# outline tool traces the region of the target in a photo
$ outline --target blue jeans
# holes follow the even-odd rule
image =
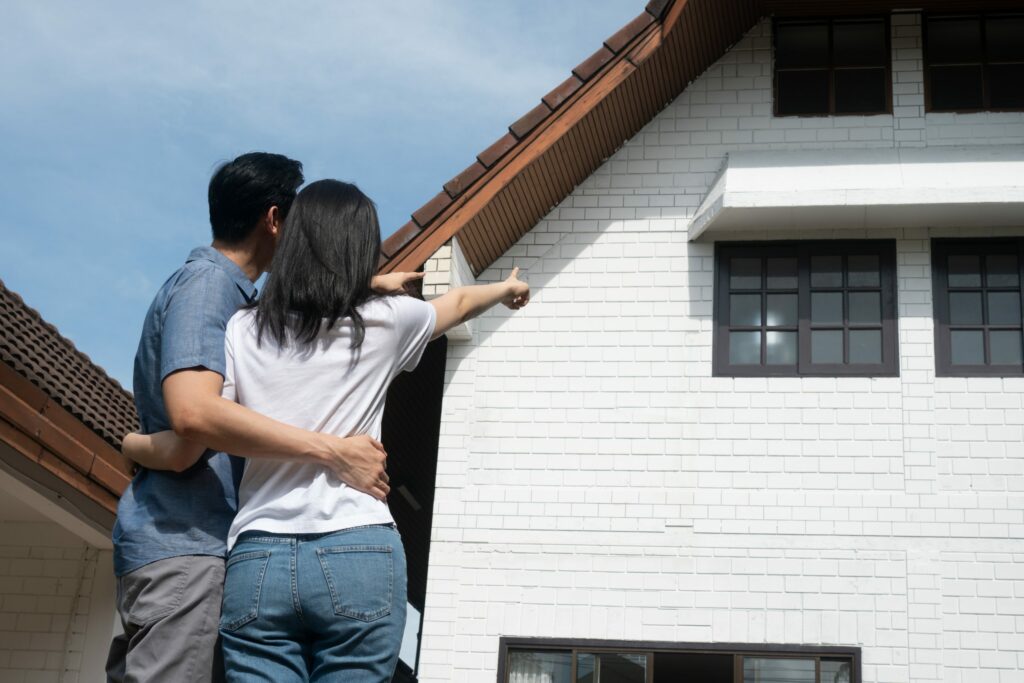
[[[392,525],[374,525],[315,535],[280,535],[249,531],[240,536],[227,561],[223,606],[220,624],[227,681],[231,683],[262,681],[277,683],[306,682],[389,683],[396,667],[406,619],[406,560],[400,536]]]

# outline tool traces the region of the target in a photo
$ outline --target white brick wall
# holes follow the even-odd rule
[[[473,343],[449,346],[420,680],[435,682],[494,680],[499,635],[863,646],[863,681],[1024,681],[1024,579],[1016,567],[1024,557],[1024,485],[1022,452],[1024,379],[935,379],[929,239],[941,233],[919,229],[803,233],[784,237],[883,237],[898,240],[900,378],[717,378],[711,376],[713,244],[687,242],[688,221],[729,151],[1024,143],[1024,114],[924,115],[919,17],[893,17],[895,117],[772,118],[769,22],[759,25],[478,279],[494,282],[518,264],[534,289],[533,304],[515,314],[499,308],[477,321]]]
[[[7,683],[78,683],[98,552],[51,522],[0,522],[0,679]]]

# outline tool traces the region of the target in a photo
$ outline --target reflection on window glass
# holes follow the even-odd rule
[[[828,331],[814,330],[811,334],[811,362],[815,364],[841,364],[843,360],[843,334],[842,330]]]
[[[984,355],[984,333],[980,330],[952,330],[951,335],[951,360],[954,365],[981,365],[985,364]]]
[[[1017,287],[1019,283],[1019,276],[1018,261],[1016,255],[998,254],[986,255],[987,287]]]
[[[730,325],[735,326],[761,326],[761,294],[735,294],[730,296]]]
[[[1018,292],[988,292],[988,324],[995,325],[1019,325],[1021,321],[1021,313],[1020,296]]]
[[[816,683],[815,668],[815,660],[809,659],[763,658],[743,657],[743,683]]]
[[[767,289],[796,289],[798,285],[798,262],[796,258],[767,258]]]
[[[647,679],[647,655],[641,654],[597,653],[599,654],[579,653],[577,660],[577,683],[645,683]]]
[[[759,289],[761,286],[761,260],[756,258],[732,258],[730,264],[730,289]]]
[[[766,322],[769,327],[787,326],[796,326],[798,323],[798,298],[796,294],[769,294],[767,297],[767,311]]]
[[[975,255],[950,255],[948,259],[948,287],[981,287],[981,281],[980,258]]]
[[[851,292],[849,295],[849,322],[852,324],[881,324],[881,298],[879,292]]]
[[[1020,330],[1012,331],[992,331],[989,336],[991,365],[1017,365],[1022,363],[1022,339]]]
[[[851,683],[851,665],[849,661],[830,660],[824,659],[821,662],[821,683]]]
[[[760,363],[761,333],[757,331],[753,332],[730,332],[729,337],[729,363],[735,365],[756,365]]]
[[[950,322],[955,325],[982,324],[982,297],[980,292],[951,292],[950,296]]]
[[[851,330],[849,334],[850,349],[849,354],[849,363],[878,364],[882,362],[882,338],[880,330]]]
[[[842,257],[837,255],[822,255],[811,257],[811,283],[812,287],[841,287],[843,283],[842,272]]]
[[[540,652],[510,651],[509,658],[509,683],[572,683],[571,676],[572,656],[571,652]]]
[[[815,324],[829,324],[836,323],[841,324],[843,321],[843,296],[841,292],[814,292],[811,296],[811,322]]]
[[[768,365],[795,365],[797,362],[797,332],[790,332],[768,331],[767,336],[766,361]]]
[[[879,257],[876,255],[850,255],[848,258],[848,283],[850,287],[876,287],[880,286],[880,268]]]

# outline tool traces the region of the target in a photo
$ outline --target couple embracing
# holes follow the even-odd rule
[[[387,387],[399,373],[415,368],[428,342],[500,302],[515,310],[529,302],[529,287],[513,275],[503,282],[456,289],[428,303],[400,294],[417,273],[376,276],[381,241],[375,206],[355,185],[324,179],[304,187],[301,163],[276,154],[250,153],[219,167],[208,186],[213,246],[197,248],[159,290],[146,316],[134,368],[134,394],[143,433],[126,436],[123,450],[140,468],[120,501],[113,537],[118,608],[125,633],[112,640],[107,668],[109,681],[240,681],[385,683],[394,674],[405,623],[406,571],[403,546],[387,505],[386,455],[379,440]],[[269,271],[263,293],[257,299],[254,281]]]

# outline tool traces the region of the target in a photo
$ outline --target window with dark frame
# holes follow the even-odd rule
[[[579,641],[555,639],[502,639],[499,648],[499,682],[504,683],[532,683],[539,680],[548,683],[675,683],[681,680],[698,680],[705,683],[860,683],[860,652],[858,648],[807,646],[716,644],[685,644],[600,641]]]
[[[1024,376],[1024,332],[1021,283],[1024,279],[1024,238],[1002,239],[935,239],[932,243],[933,291],[935,322],[936,374],[940,376]]]
[[[714,375],[720,376],[898,376],[896,305],[895,242],[891,240],[860,240],[787,243],[717,243],[713,355]]]
[[[924,24],[926,109],[931,112],[1014,111],[1024,110],[1024,38],[1024,14],[927,15]]]
[[[776,19],[774,23],[774,99],[776,116],[865,115],[891,113],[891,56],[888,19],[884,17],[865,18],[797,19]]]

